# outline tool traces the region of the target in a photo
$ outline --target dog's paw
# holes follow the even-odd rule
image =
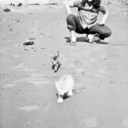
[[[68,94],[68,96],[72,96],[73,95],[72,91],[69,91]]]
[[[60,97],[57,102],[60,103],[64,102],[63,101],[62,97],[61,99]]]

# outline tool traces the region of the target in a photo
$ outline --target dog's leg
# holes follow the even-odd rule
[[[62,95],[58,95],[58,101],[56,102],[61,103],[63,102],[63,96]]]
[[[72,91],[69,91],[68,94],[68,96],[72,96],[73,95]]]

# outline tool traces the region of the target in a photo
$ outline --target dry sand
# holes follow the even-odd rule
[[[111,28],[113,33],[111,37],[100,43],[96,43],[90,44],[85,41],[85,35],[77,35],[77,46],[70,46],[67,39],[71,36],[66,28],[66,18],[67,14],[63,6],[30,6],[17,8],[13,7],[11,12],[3,12],[3,7],[1,7],[0,22],[0,128],[128,128],[128,53],[128,6],[123,5],[111,4],[107,6],[111,12],[107,21],[107,25]],[[75,92],[73,97],[67,99],[61,104],[57,103],[56,91],[54,83],[59,77],[66,73],[73,75],[76,83]],[[51,68],[51,57],[57,53],[58,49],[60,53],[60,57],[63,67],[55,74]],[[30,38],[34,38],[34,45],[24,46],[23,43]]]

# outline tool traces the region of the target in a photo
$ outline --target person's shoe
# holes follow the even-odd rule
[[[87,38],[89,43],[93,43],[94,42],[93,38],[94,40],[94,35],[90,34],[86,36],[88,37]]]
[[[101,41],[101,40],[98,36],[94,36],[94,40],[93,38],[94,42],[96,42],[97,43]]]
[[[91,43],[96,42],[100,42],[100,38],[99,37],[95,35],[90,34],[88,35],[87,36],[88,42]]]
[[[75,46],[76,44],[76,37],[74,35],[71,39],[71,41],[70,45]]]

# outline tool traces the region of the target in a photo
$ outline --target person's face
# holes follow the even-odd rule
[[[94,0],[89,0],[87,1],[92,2]]]

